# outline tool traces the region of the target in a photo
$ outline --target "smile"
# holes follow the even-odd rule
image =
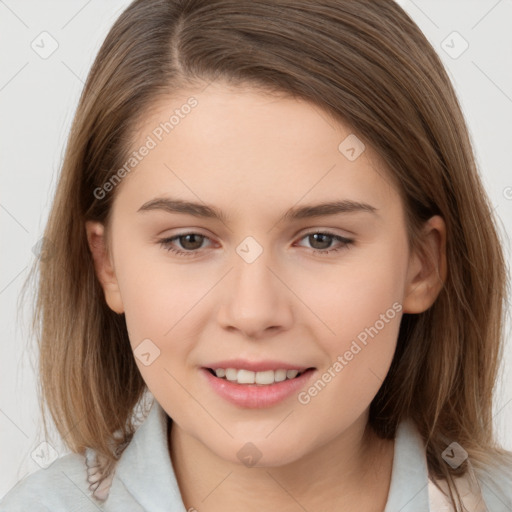
[[[261,371],[256,372],[244,369],[226,368],[219,368],[215,370],[209,369],[216,377],[240,384],[273,385],[272,384],[295,378],[306,371],[280,369]]]
[[[206,380],[205,384],[219,396],[228,402],[239,407],[254,409],[271,407],[286,400],[303,389],[318,371],[314,368],[308,368],[299,372],[299,370],[287,370],[283,369],[259,371],[255,372],[250,370],[230,368],[218,368],[214,369],[204,367],[199,370]]]

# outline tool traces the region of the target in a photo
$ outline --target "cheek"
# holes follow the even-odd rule
[[[305,302],[324,325],[323,331],[318,328],[316,333],[322,333],[322,338],[328,341],[329,353],[344,348],[340,343],[345,343],[355,338],[377,322],[379,330],[389,332],[388,325],[400,322],[396,320],[397,304],[401,305],[407,269],[406,260],[407,253],[402,241],[391,239],[347,254],[340,264],[327,266],[320,273],[315,273],[312,280],[297,280],[295,289],[300,290],[300,296],[306,298]],[[385,329],[380,321],[383,314],[385,318]]]
[[[358,254],[338,267],[328,269],[322,282],[327,284],[305,287],[302,291],[312,311],[317,312],[321,322],[316,321],[315,336],[327,357],[319,377],[326,373],[324,380],[331,391],[322,394],[326,403],[325,414],[338,414],[328,407],[327,401],[337,394],[336,401],[348,407],[367,406],[382,384],[391,363],[396,345],[402,313],[403,292],[406,272],[406,249],[400,240],[391,241],[376,248]],[[317,391],[311,390],[313,395],[323,389],[321,382]]]
[[[304,407],[305,417],[312,426],[330,425],[328,429],[332,435],[348,427],[357,418],[364,414],[380,388],[389,370],[395,351],[401,316],[401,304],[397,301],[391,303],[387,299],[383,301],[366,302],[363,310],[358,309],[353,305],[338,314],[338,321],[331,320],[337,336],[325,335],[318,342],[327,354],[326,362],[318,371],[317,378],[297,396],[298,403]]]
[[[207,280],[189,279],[183,266],[173,264],[165,260],[165,253],[162,248],[163,254],[151,261],[146,252],[133,250],[129,256],[124,257],[116,269],[124,307],[126,320],[132,343],[136,343],[141,338],[169,339],[181,327],[180,323],[193,313],[194,306],[207,291]]]
[[[171,396],[172,400],[166,411],[178,411],[186,407],[190,400],[182,384],[187,381],[187,375],[190,370],[187,364],[188,355],[200,337],[201,327],[194,312],[195,308],[201,308],[201,299],[208,290],[207,281],[198,279],[191,281],[179,266],[162,264],[162,260],[157,264],[147,264],[141,265],[137,253],[133,251],[118,267],[117,272],[120,285],[130,343],[134,352],[134,358],[142,377],[152,394],[163,403]]]

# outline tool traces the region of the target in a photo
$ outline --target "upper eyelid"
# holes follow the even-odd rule
[[[326,233],[347,238],[354,236],[356,234],[346,229],[341,230],[346,234],[340,233],[335,232],[342,228],[324,227],[320,227],[318,228],[303,228],[296,233],[293,237],[301,236],[305,236],[309,234],[316,233]],[[173,238],[190,234],[197,234],[211,239],[211,236],[202,232],[203,228],[184,228],[188,230],[167,236],[164,236],[165,239]]]

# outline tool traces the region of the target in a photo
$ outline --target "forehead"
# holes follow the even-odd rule
[[[318,106],[304,100],[247,89],[239,89],[213,83],[202,90],[181,91],[161,99],[151,106],[138,124],[131,150],[136,151],[150,141],[151,148],[125,180],[134,194],[147,200],[167,192],[196,200],[204,197],[207,202],[240,208],[276,205],[290,206],[300,201],[333,200],[348,196],[355,201],[381,203],[398,196],[372,148],[353,133],[349,126],[337,120]]]

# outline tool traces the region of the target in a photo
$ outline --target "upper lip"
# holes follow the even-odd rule
[[[312,367],[308,366],[278,361],[265,360],[257,361],[250,361],[242,359],[233,359],[231,360],[225,360],[209,363],[204,367],[215,370],[221,368],[225,369],[230,368],[239,369],[243,369],[256,372],[268,370],[276,370],[281,369],[302,371]]]

